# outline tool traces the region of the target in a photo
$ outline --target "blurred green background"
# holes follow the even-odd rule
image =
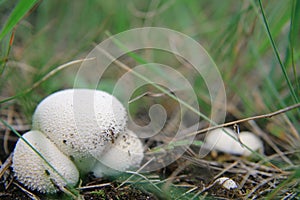
[[[0,81],[1,99],[17,94],[27,89],[56,67],[70,61],[83,58],[99,43],[111,35],[137,27],[152,26],[169,28],[186,34],[199,42],[208,52],[218,67],[224,81],[229,104],[228,112],[238,117],[260,114],[282,108],[295,102],[279,63],[272,47],[259,10],[259,5],[257,1],[236,1],[232,0],[222,1],[215,0],[209,1],[181,1],[177,0],[129,1],[69,1],[49,0],[39,2],[13,29],[14,39],[10,49],[9,44],[11,33],[1,40],[1,67],[5,69]],[[299,71],[296,67],[299,63],[299,27],[299,11],[299,1],[287,0],[289,1],[263,1],[263,7],[269,24],[270,32],[274,40],[289,80],[292,84],[295,93],[299,95]],[[61,71],[41,84],[32,92],[18,99],[30,116],[36,104],[46,95],[61,88],[72,87],[75,70],[66,69]],[[2,27],[19,1],[12,1],[2,0],[0,3],[1,23]],[[195,90],[206,90],[200,75],[193,83]],[[199,101],[204,104],[204,112],[209,113],[209,102],[199,91]],[[167,57],[161,53],[156,53],[158,59]],[[293,22],[291,27],[291,17],[295,15]],[[291,118],[296,121],[294,115],[289,114]],[[116,77],[109,76],[113,81]]]

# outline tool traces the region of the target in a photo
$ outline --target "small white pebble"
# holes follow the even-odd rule
[[[237,184],[231,179],[227,177],[220,177],[222,178],[218,178],[214,183],[216,183],[220,185],[226,189],[229,190],[238,188]]]

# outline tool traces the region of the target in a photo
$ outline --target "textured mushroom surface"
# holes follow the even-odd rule
[[[251,132],[246,131],[242,131],[241,133],[240,131],[240,139],[244,145],[248,146],[250,148],[254,151],[259,151],[257,152],[263,153],[264,151],[264,147],[263,143],[261,139]],[[248,156],[252,154],[252,152],[245,148],[243,148],[242,156],[243,155]],[[240,145],[239,148],[241,147]]]
[[[125,133],[120,134],[116,140],[112,145],[107,147],[104,152],[103,156],[98,159],[99,160],[92,171],[96,177],[101,177],[105,175],[114,175],[120,172],[126,171],[126,170],[139,167],[142,161],[143,157],[143,147],[142,143],[135,133],[127,129]]]
[[[220,151],[231,154],[248,156],[252,154],[253,153],[246,148],[247,147],[242,147],[242,146],[237,140],[237,134],[232,130],[228,128],[224,128],[225,132],[221,129],[217,129],[210,132],[208,134],[205,141],[205,147],[214,150]],[[239,132],[239,137],[242,143],[254,151],[263,151],[263,144],[259,137],[250,132],[243,131],[245,132]],[[232,137],[228,136],[229,133]]]
[[[79,173],[75,165],[70,161],[68,157],[63,154],[50,140],[45,137],[45,135],[38,131],[29,131],[22,136],[43,155],[46,160],[63,176],[65,180],[62,179],[43,159],[26,144],[23,140],[19,139],[14,150],[13,157],[13,163],[12,165],[14,173],[18,181],[22,183],[29,188],[33,190],[36,190],[42,193],[55,193],[59,187],[67,186],[66,185],[65,179],[69,184],[75,186],[79,179]]]
[[[71,158],[76,164],[79,170],[88,172],[92,168],[95,163],[95,159],[92,158],[92,155],[99,155],[105,149],[106,145],[112,143],[116,138],[120,132],[124,132],[127,120],[127,115],[125,109],[117,99],[108,93],[102,91],[87,89],[68,89],[54,93],[43,100],[38,106],[33,117],[33,129],[39,130],[47,135],[57,146],[60,150]]]
[[[234,181],[231,179],[227,177],[220,177],[222,178],[218,178],[214,183],[216,183],[220,185],[223,185],[221,186],[228,190],[237,189],[238,187],[238,186],[235,181]]]

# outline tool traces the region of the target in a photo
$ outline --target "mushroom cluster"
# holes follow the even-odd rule
[[[96,177],[101,177],[107,175],[113,175],[120,171],[124,171],[129,169],[138,167],[143,159],[143,147],[142,143],[135,133],[127,129],[126,125],[127,119],[127,115],[125,109],[119,101],[111,95],[103,91],[86,89],[68,89],[54,93],[43,100],[37,107],[33,116],[33,121],[32,130],[24,134],[23,138],[29,142],[51,165],[55,171],[21,139],[17,142],[13,155],[13,170],[17,179],[22,183],[28,187],[43,193],[54,193],[60,188],[68,185],[76,185],[80,176],[84,176],[87,172],[93,172]]]

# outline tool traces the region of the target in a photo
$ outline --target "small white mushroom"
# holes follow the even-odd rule
[[[125,109],[117,99],[108,93],[102,91],[87,89],[68,89],[54,93],[46,98],[40,103],[35,111],[33,118],[33,129],[39,130],[45,134],[62,152],[70,157],[74,161],[80,172],[84,173],[90,171],[93,167],[97,160],[92,157],[95,155],[100,155],[107,145],[113,142],[119,134],[125,130],[127,119],[127,115]]]
[[[242,131],[241,133],[240,131],[240,139],[244,145],[248,146],[248,147],[254,151],[258,151],[259,153],[263,153],[264,151],[264,147],[263,143],[261,139],[251,132],[246,131]],[[245,148],[243,148],[243,152],[242,155],[249,156],[253,153],[252,152]]]
[[[50,140],[45,137],[45,135],[38,131],[29,131],[22,136],[37,150],[38,150],[49,163],[63,176],[65,180],[60,176],[35,152],[26,144],[23,140],[19,139],[14,150],[13,155],[13,162],[12,167],[17,180],[32,190],[36,190],[42,193],[53,193],[57,192],[59,188],[66,186],[65,179],[70,185],[75,186],[79,179],[79,173],[76,167],[69,158],[62,153]]]
[[[227,177],[220,177],[222,178],[218,178],[214,183],[215,185],[216,183],[220,185],[226,189],[228,190],[237,189],[238,187],[238,186],[235,181],[234,181],[231,179]]]
[[[232,130],[228,128],[224,128],[224,131],[220,128],[212,131],[208,133],[207,137],[206,137],[204,146],[209,149],[223,152],[235,155],[239,155],[248,156],[252,154],[253,153],[246,148],[241,145],[237,140],[237,134]],[[242,143],[254,151],[259,151],[263,152],[263,144],[260,138],[253,134],[254,133],[244,131],[239,133],[239,137]],[[227,135],[230,134],[231,136]],[[235,139],[231,138],[234,137]]]
[[[142,143],[135,133],[129,130],[128,130],[123,133],[119,135],[115,142],[110,146],[108,146],[104,152],[103,156],[99,157],[98,161],[99,160],[92,171],[96,177],[101,177],[105,175],[114,175],[121,171],[122,172],[126,171],[126,170],[139,167],[143,158],[143,147]]]

